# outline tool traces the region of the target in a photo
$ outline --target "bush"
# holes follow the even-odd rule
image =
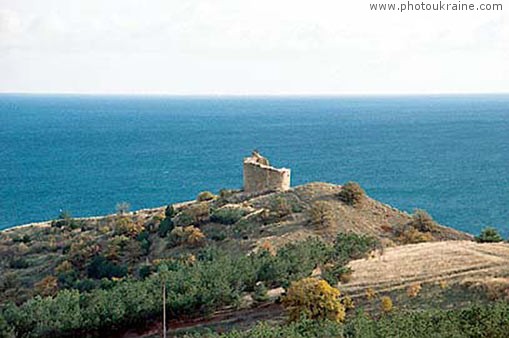
[[[10,259],[9,266],[10,268],[15,269],[25,269],[29,267],[30,265],[30,264],[25,258],[21,257],[19,258],[15,258],[11,260]]]
[[[176,215],[173,220],[175,226],[180,226],[199,225],[209,221],[210,217],[210,208],[208,204],[204,203],[199,203],[190,206]]]
[[[215,199],[216,197],[212,192],[208,191],[204,191],[199,193],[196,200],[199,202],[208,201]]]
[[[20,243],[29,244],[31,241],[31,239],[29,235],[27,234],[25,234],[21,237],[16,237],[12,238],[13,243]]]
[[[334,250],[331,258],[338,264],[345,265],[351,260],[365,258],[369,252],[375,249],[378,245],[377,240],[372,237],[365,235],[361,235],[353,233],[339,233],[336,238],[334,244]]]
[[[169,239],[172,245],[177,245],[186,244],[190,246],[198,246],[204,243],[205,239],[205,235],[201,231],[201,230],[193,226],[188,226],[186,227],[176,227],[171,231]]]
[[[152,266],[148,264],[143,264],[139,269],[138,274],[140,278],[140,279],[144,279],[148,277],[152,272]]]
[[[336,285],[340,280],[343,284],[349,282],[351,278],[352,272],[351,268],[337,264],[330,264],[322,269],[322,276],[326,281],[332,285]]]
[[[239,221],[243,217],[244,217],[246,213],[243,209],[239,208],[222,208],[214,211],[211,215],[210,220],[214,222],[226,225],[230,225],[234,224]]]
[[[349,205],[354,206],[360,204],[365,197],[365,192],[359,184],[355,182],[347,182],[341,189],[337,196],[338,196],[339,200]]]
[[[40,281],[36,283],[35,283],[34,287],[37,294],[43,296],[52,296],[56,294],[58,290],[58,280],[56,277],[52,276],[47,276]]]
[[[72,270],[73,268],[72,264],[69,261],[65,260],[64,261],[60,263],[60,264],[56,266],[55,271],[55,272],[60,273],[64,273]]]
[[[114,227],[114,231],[115,235],[125,235],[131,237],[135,237],[144,230],[144,229],[143,225],[133,221],[131,218],[127,217],[119,217],[116,221]]]
[[[221,227],[215,226],[210,226],[206,228],[204,232],[207,238],[209,238],[214,241],[222,241],[226,239],[227,238],[227,234],[223,228],[221,225]]]
[[[421,284],[417,283],[415,283],[406,288],[406,293],[409,298],[415,298],[420,292],[422,288]]]
[[[367,300],[372,300],[376,298],[377,298],[377,294],[375,290],[374,289],[370,287],[371,288],[367,288],[365,292],[365,296]]]
[[[380,302],[381,300],[381,309],[383,313],[390,313],[393,309],[393,303],[391,298],[387,296],[383,296],[385,297],[381,297]]]
[[[403,226],[402,230],[396,229],[397,236],[396,239],[399,242],[403,244],[414,244],[432,241],[434,239],[432,234],[428,232],[422,232],[412,227],[407,226]]]
[[[172,230],[173,230],[174,226],[172,219],[168,217],[167,217],[160,222],[157,230],[159,237],[163,238],[167,236],[168,233]]]
[[[283,196],[277,196],[277,197],[272,200],[271,199],[270,207],[271,211],[273,211],[277,216],[278,217],[284,217],[288,215],[292,212],[292,209],[287,199]]]
[[[87,270],[88,277],[96,279],[109,278],[121,278],[126,276],[128,271],[126,266],[118,265],[110,261],[103,256],[94,256]]]
[[[481,231],[480,235],[476,237],[476,241],[480,243],[490,243],[499,242],[503,241],[503,239],[499,233],[498,230],[492,227],[486,227]]]
[[[13,329],[8,324],[2,314],[1,312],[0,315],[0,337],[5,338],[14,338],[15,336]]]
[[[59,213],[58,218],[59,219],[51,221],[51,226],[56,228],[67,227],[74,229],[78,228],[81,225],[74,218],[73,220],[71,213],[68,211],[64,210]]]
[[[435,230],[437,226],[437,224],[433,219],[426,211],[421,209],[416,209],[412,216],[412,221],[410,222],[410,226],[421,232],[431,232]]]
[[[264,283],[262,282],[258,282],[255,287],[254,290],[253,299],[258,302],[265,302],[269,300],[268,291]]]
[[[325,201],[317,201],[312,204],[310,211],[310,220],[311,224],[320,228],[325,228],[330,226],[334,221],[334,214],[329,204]]]
[[[235,194],[235,191],[230,189],[221,189],[219,192],[219,197],[224,201],[226,201]]]
[[[176,212],[174,206],[170,204],[165,209],[165,217],[168,218],[173,218],[175,216]]]
[[[330,320],[336,322],[342,322],[345,318],[345,308],[340,299],[340,291],[330,286],[326,281],[313,278],[305,278],[292,284],[283,300],[283,304],[288,312],[291,321],[295,321],[304,316],[307,318],[314,319]]]

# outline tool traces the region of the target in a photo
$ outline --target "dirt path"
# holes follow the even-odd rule
[[[281,305],[273,303],[267,303],[253,308],[237,310],[233,309],[219,311],[208,317],[204,318],[198,318],[186,320],[170,320],[168,324],[168,337],[173,337],[176,333],[180,333],[191,329],[208,328],[212,329],[218,332],[224,332],[230,330],[234,325],[236,329],[247,328],[255,322],[262,320],[272,320],[283,319],[283,309]],[[146,328],[139,330],[130,330],[119,335],[117,337],[121,338],[162,337],[162,323],[154,323]]]

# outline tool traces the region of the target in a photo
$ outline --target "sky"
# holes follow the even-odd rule
[[[371,11],[368,4],[395,0],[307,0],[107,0],[0,0],[0,92],[122,94],[223,95],[340,95],[459,93],[509,93],[509,3],[505,0],[483,0],[505,5],[502,11],[444,12],[429,11],[399,12]],[[472,0],[475,5],[483,2]]]

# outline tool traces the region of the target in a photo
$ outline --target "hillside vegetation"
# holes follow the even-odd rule
[[[0,284],[2,313],[0,320],[7,323],[9,334],[21,337],[77,335],[86,336],[117,335],[131,326],[153,332],[153,324],[159,323],[162,305],[161,286],[166,285],[168,315],[174,320],[186,321],[210,316],[217,311],[230,311],[233,319],[245,315],[243,326],[250,327],[249,318],[276,320],[276,324],[284,319],[282,307],[276,303],[265,319],[263,312],[256,315],[258,306],[272,304],[295,283],[311,276],[318,281],[308,280],[338,299],[333,308],[347,313],[332,317],[352,320],[356,308],[362,308],[375,317],[398,309],[445,308],[504,299],[509,248],[503,243],[477,244],[471,235],[439,225],[423,210],[408,214],[369,198],[358,185],[351,183],[340,186],[323,183],[311,183],[282,192],[250,194],[224,189],[217,195],[204,191],[194,201],[128,213],[128,206],[123,203],[117,214],[100,217],[76,219],[65,213],[53,221],[0,231]],[[317,310],[296,309],[293,313],[322,313]],[[486,233],[483,238],[489,241],[497,237]],[[220,319],[210,327],[224,327]],[[290,304],[304,304],[297,298]],[[195,323],[185,327],[202,326]]]

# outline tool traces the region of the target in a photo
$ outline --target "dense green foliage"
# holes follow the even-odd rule
[[[316,239],[309,239],[302,242],[289,244],[281,248],[275,255],[266,249],[251,255],[236,255],[210,247],[202,250],[197,256],[196,260],[170,258],[166,263],[169,270],[164,276],[167,290],[167,307],[168,315],[173,318],[184,316],[205,314],[227,305],[234,305],[238,303],[242,292],[251,292],[262,293],[256,285],[261,282],[270,287],[288,286],[290,282],[308,276],[315,267],[338,257],[344,257],[346,253],[336,252],[337,249],[355,252],[363,249],[352,249],[352,245],[342,245],[338,242],[335,247]],[[105,329],[140,323],[159,315],[162,307],[161,287],[162,283],[160,274],[149,275],[147,268],[143,273],[144,280],[139,281],[128,279],[115,282],[101,283],[101,289],[93,289],[88,292],[81,292],[77,290],[63,290],[57,293],[55,297],[36,297],[19,306],[10,305],[2,312],[7,324],[21,337],[41,337],[74,335],[86,332],[100,332]],[[120,276],[124,271],[117,271],[119,267],[110,265],[102,256],[95,256],[89,270],[89,276],[94,278]],[[357,243],[357,235],[338,236],[338,241],[349,243]]]
[[[481,231],[480,235],[476,237],[476,241],[482,243],[490,243],[499,242],[503,241],[503,239],[499,233],[498,230],[492,227],[486,227]]]
[[[214,211],[211,215],[211,221],[214,222],[229,225],[235,224],[237,222],[244,216],[245,216],[245,211],[239,208],[222,208],[224,209],[219,209]]]
[[[359,259],[365,257],[367,253],[373,250],[377,247],[378,243],[374,238],[365,235],[361,235],[353,233],[339,233],[335,241],[329,259],[334,264],[329,264],[323,268],[322,277],[332,285],[337,284],[339,280],[341,280],[352,272],[350,268],[345,265],[351,260]]]
[[[88,277],[96,279],[108,278],[112,278],[114,277],[119,278],[127,276],[127,267],[113,263],[104,257],[99,255],[93,258],[89,266],[87,271]]]
[[[375,320],[360,312],[353,318],[347,321],[344,325],[335,323],[331,321],[313,321],[305,319],[295,323],[278,326],[272,326],[266,323],[260,323],[248,331],[234,331],[221,335],[209,334],[195,334],[188,337],[200,337],[249,338],[253,337],[274,338],[286,337],[307,338],[327,338],[331,337],[344,338],[384,338],[388,337],[411,338],[446,337],[454,338],[475,337],[506,338],[509,331],[509,303],[497,303],[490,306],[474,306],[458,310],[434,310],[386,315],[379,319]]]

